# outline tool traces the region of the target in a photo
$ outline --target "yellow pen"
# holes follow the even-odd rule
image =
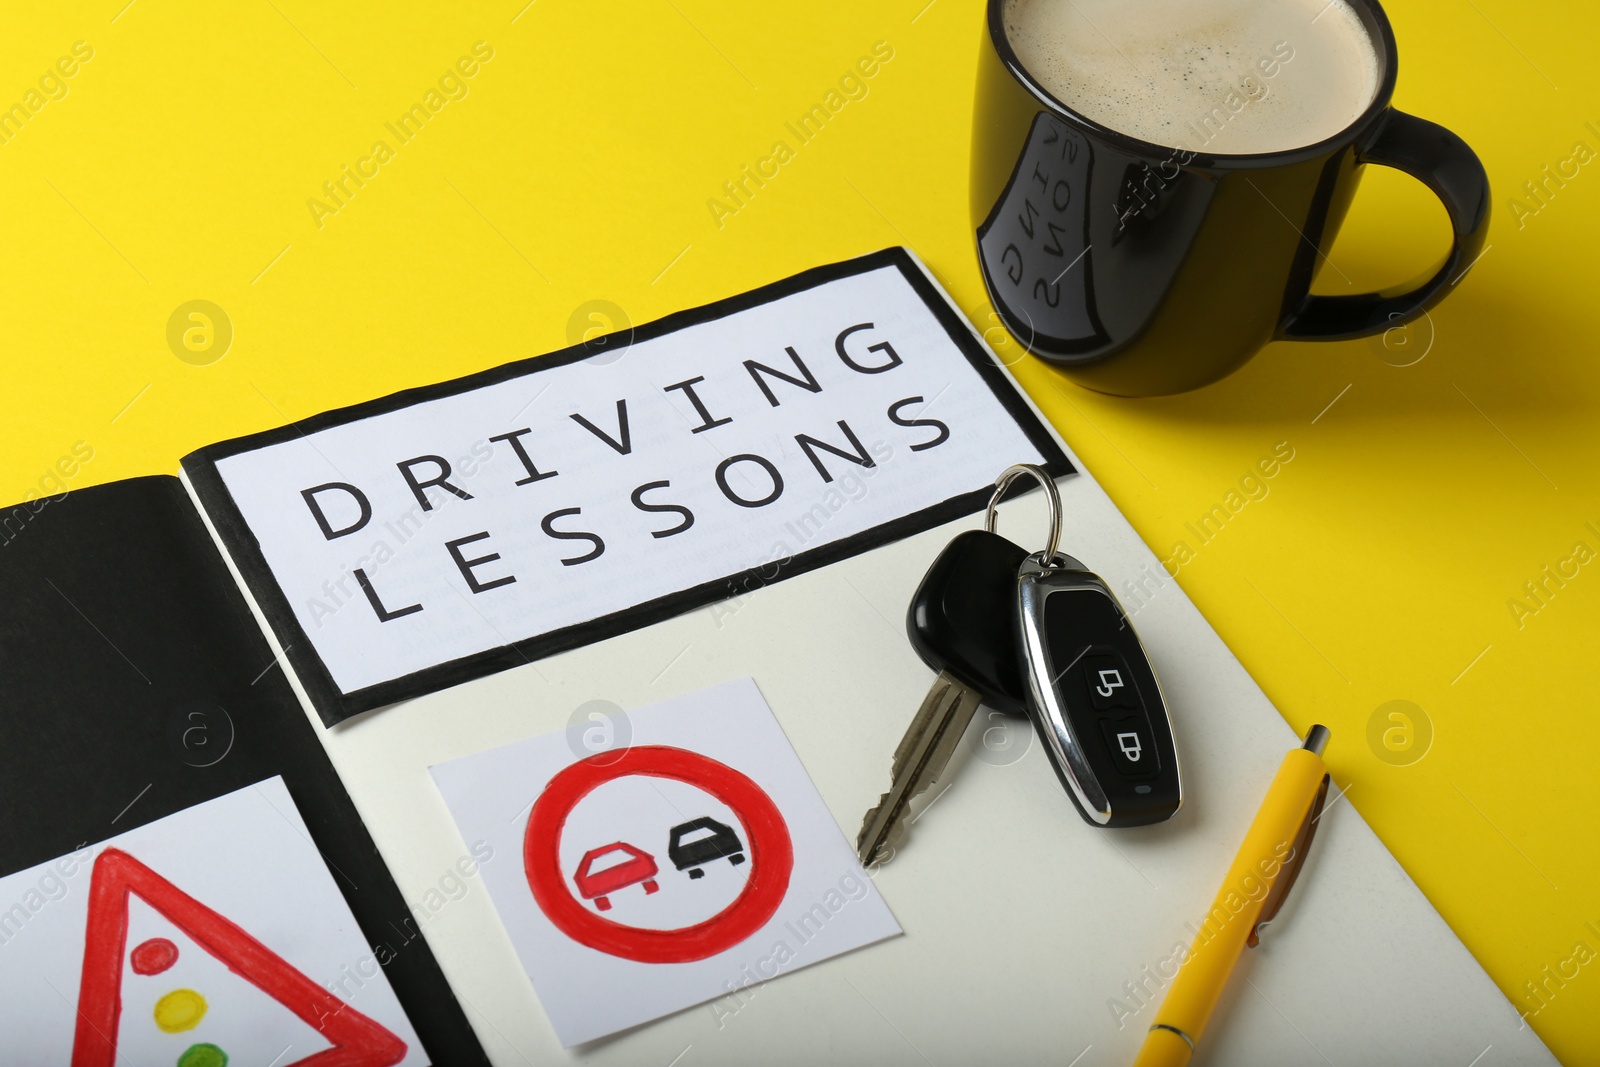
[[[1275,917],[1304,862],[1327,792],[1329,779],[1322,755],[1330,734],[1325,726],[1313,725],[1302,746],[1287,753],[1211,907],[1199,929],[1150,1028],[1133,1067],[1182,1067],[1189,1062],[1244,947],[1255,947],[1259,930]]]

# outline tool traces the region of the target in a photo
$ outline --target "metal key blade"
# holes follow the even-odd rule
[[[939,779],[982,700],[981,694],[941,671],[894,754],[891,789],[880,797],[879,804],[867,812],[858,839],[858,855],[864,865],[870,865],[903,817],[911,800]]]

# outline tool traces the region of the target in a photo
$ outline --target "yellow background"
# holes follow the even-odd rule
[[[677,0],[366,6],[268,0],[105,2],[12,6],[0,37],[0,105],[21,100],[78,40],[94,54],[0,151],[1,499],[21,499],[85,444],[94,454],[65,481],[74,487],[175,468],[187,450],[346,404],[567,345],[579,306],[608,299],[636,323],[891,243],[915,247],[981,328],[993,325],[972,255],[965,191],[974,61],[982,13],[977,0],[759,6]],[[1182,540],[1195,552],[1179,580],[1297,729],[1329,723],[1334,777],[1521,1012],[1538,1008],[1523,984],[1572,967],[1575,945],[1600,954],[1600,877],[1596,641],[1600,636],[1600,563],[1589,563],[1538,606],[1523,589],[1585,544],[1600,552],[1600,370],[1594,345],[1600,160],[1536,205],[1521,190],[1584,143],[1600,151],[1600,80],[1593,6],[1576,0],[1394,0],[1389,9],[1402,49],[1397,105],[1452,127],[1482,154],[1497,191],[1489,251],[1429,324],[1377,342],[1273,346],[1227,382],[1181,398],[1129,402],[1085,392],[1028,358],[1016,371],[1160,557]],[[1406,279],[1433,262],[1447,238],[1442,209],[1410,179],[1372,169],[1321,285],[1334,292]],[[1600,960],[1589,961],[1529,1021],[1566,1063],[1600,1063]],[[173,309],[195,298],[219,304],[234,327],[231,349],[206,366],[177,359],[166,338]],[[785,130],[881,40],[894,52],[857,99],[804,147]],[[403,147],[386,129],[479,40],[495,50],[455,99]],[[1282,441],[1295,458],[1207,544],[1188,530]],[[775,178],[720,224],[706,203],[782,138],[797,150]],[[382,138],[396,155],[319,227],[306,203]],[[1434,736],[1420,761],[1401,731],[1370,747],[1368,721],[1389,700],[1411,701],[1413,726]]]

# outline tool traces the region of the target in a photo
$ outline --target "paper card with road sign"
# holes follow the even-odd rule
[[[587,1042],[895,935],[901,930],[825,805],[753,680],[743,678],[619,715],[604,749],[575,730],[545,735],[433,767],[432,773],[465,839],[487,841],[522,862],[482,868],[492,899],[564,1047]]]
[[[69,1047],[73,1067],[176,1063],[184,1067],[335,1062],[352,1067],[422,1067],[429,1061],[280,778],[272,778],[0,879],[0,1026],[6,1063],[63,1063]]]

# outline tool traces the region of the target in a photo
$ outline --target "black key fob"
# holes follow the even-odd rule
[[[1012,621],[1017,574],[1027,554],[1024,549],[993,532],[973,530],[957,534],[934,562],[915,593],[907,612],[907,632],[913,648],[933,671],[946,672],[982,695],[985,704],[1017,716],[1026,714],[1026,699]]]
[[[1180,774],[1171,724],[1157,678],[1132,624],[1105,582],[1069,556],[1057,554],[1048,567],[1031,555],[1022,563],[1014,587],[1017,652],[1030,715],[1057,774],[1084,820],[1101,827],[1138,826],[1167,820],[1182,803]]]

